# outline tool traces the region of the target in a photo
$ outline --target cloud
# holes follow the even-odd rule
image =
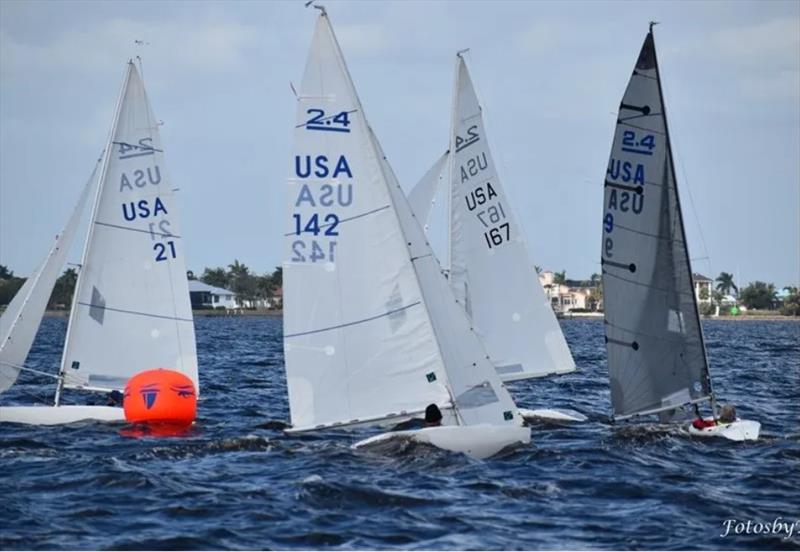
[[[383,25],[370,23],[364,24],[349,24],[339,25],[336,30],[337,38],[341,44],[342,49],[350,56],[376,56],[382,54],[386,50],[389,43],[389,32]]]
[[[4,69],[3,80],[23,78],[28,73],[49,70],[79,72],[85,74],[118,66],[121,60],[140,54],[154,58],[177,69],[205,72],[221,72],[244,67],[246,51],[257,42],[259,35],[255,27],[234,22],[220,21],[183,22],[177,21],[154,22],[118,18],[99,22],[87,30],[71,30],[63,32],[42,43],[31,43],[17,38],[7,31],[0,33],[0,62]],[[135,39],[150,43],[138,50],[134,44]]]
[[[760,101],[789,100],[795,102],[800,101],[800,19],[792,17],[777,18],[747,26],[723,29],[712,33],[709,39],[709,46],[713,53],[733,68],[741,93],[749,99]]]

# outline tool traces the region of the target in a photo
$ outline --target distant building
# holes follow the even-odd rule
[[[198,280],[189,280],[189,290],[192,308],[197,309],[222,308],[229,309],[235,309],[239,307],[236,294],[232,291],[210,285]]]
[[[693,277],[695,293],[698,303],[711,303],[712,299],[713,284],[713,280],[699,273],[693,273]]]
[[[564,313],[576,310],[589,310],[590,306],[590,297],[592,293],[592,288],[582,287],[571,287],[565,284],[556,284],[554,281],[554,273],[551,271],[544,271],[539,276],[539,280],[550,303],[553,309],[557,313]]]

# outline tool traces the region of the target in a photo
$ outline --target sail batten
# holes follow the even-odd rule
[[[604,185],[603,237],[601,251],[605,315],[605,332],[614,416],[619,419],[668,411],[680,406],[705,400],[712,396],[683,223],[652,33],[648,33],[622,100]]]

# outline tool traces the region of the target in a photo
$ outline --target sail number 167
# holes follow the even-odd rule
[[[510,240],[510,224],[507,222],[491,229],[483,234],[488,247],[490,249]]]

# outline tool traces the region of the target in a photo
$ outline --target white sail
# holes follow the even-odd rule
[[[450,250],[449,257],[450,283],[457,299],[471,318],[474,329],[483,342],[501,378],[507,381],[575,371],[575,365],[558,322],[540,284],[529,255],[524,236],[512,212],[512,207],[500,182],[487,141],[481,107],[462,56],[458,54],[456,62],[456,79],[452,119],[450,183]]]
[[[408,194],[408,200],[417,219],[427,233],[431,214],[435,201],[436,194],[444,178],[444,173],[447,165],[449,154],[449,150],[440,156],[434,164],[425,174],[422,178]]]
[[[0,393],[6,390],[14,384],[31,348],[48,302],[56,282],[63,267],[82,215],[97,182],[98,161],[88,181],[84,187],[77,203],[65,227],[57,237],[44,262],[25,282],[0,318]]]
[[[691,276],[691,272],[674,172],[652,32],[647,35],[621,104],[605,183],[602,258],[606,343],[614,414],[618,418],[667,410],[683,404],[708,399],[712,392]]]
[[[422,411],[428,403],[451,407],[454,397],[460,422],[514,423],[515,406],[487,363],[486,355],[458,309],[428,245],[369,128],[326,14],[318,18],[299,96],[288,199],[285,272],[284,343],[291,418],[295,431],[382,420]],[[455,312],[462,318],[446,328],[442,320]]]
[[[143,83],[132,61],[128,66],[96,197],[69,324],[62,363],[66,385],[102,390],[121,389],[129,378],[142,370],[160,367],[184,372],[198,386],[195,340],[175,191],[169,182],[156,119],[151,111]]]

